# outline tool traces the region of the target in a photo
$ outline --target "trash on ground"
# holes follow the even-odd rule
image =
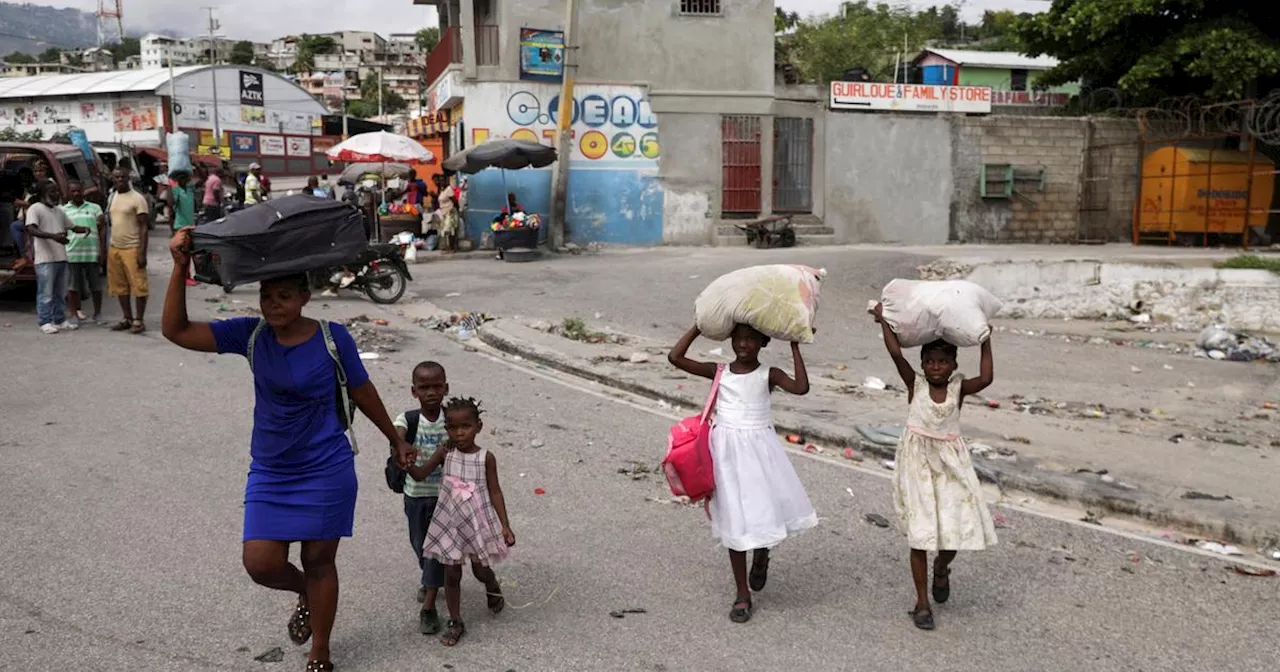
[[[1005,440],[1016,443],[1027,445],[1031,445],[1031,440],[1025,437],[1019,436],[1004,436]]]
[[[265,663],[273,663],[282,662],[284,659],[284,651],[278,647],[274,647],[254,657],[254,661]]]
[[[662,504],[673,504],[685,506],[689,505],[691,501],[686,497],[673,496],[662,498],[651,496],[646,497],[646,501]]]
[[[656,471],[644,462],[634,461],[629,461],[627,466],[622,467],[618,469],[618,473],[629,476],[634,480],[642,480],[648,477],[652,473],[656,473]]]
[[[633,364],[638,364],[650,362],[650,356],[648,353],[640,352],[630,354],[629,362]]]
[[[358,357],[362,360],[375,360],[380,359],[381,355],[375,352],[360,352]]]
[[[862,383],[862,387],[869,390],[882,391],[887,389],[887,385],[883,380],[873,376],[867,376]]]
[[[1130,366],[1130,371],[1133,373],[1141,373],[1142,369],[1136,366]]]
[[[855,495],[853,489],[850,487],[846,487],[846,492],[849,496],[854,497]]]
[[[1000,402],[996,400],[991,400],[989,399],[985,401],[988,408],[994,409],[998,409],[1001,407]]]
[[[1181,496],[1182,499],[1195,500],[1220,501],[1225,501],[1234,499],[1229,495],[1214,495],[1202,492],[1192,490],[1185,493]]]
[[[1003,514],[997,513],[993,515],[993,523],[995,528],[1008,528],[1010,524],[1009,518]]]
[[[842,452],[843,457],[848,460],[859,462],[863,461],[863,458],[856,453],[853,449],[849,448],[845,448]]]
[[[1247,576],[1268,578],[1277,576],[1277,570],[1265,569],[1239,565],[1235,565],[1230,568],[1237,574]]]
[[[806,444],[803,449],[805,453],[815,454],[819,454],[823,452],[821,448],[813,444]]]
[[[1171,443],[1180,444],[1186,439],[1185,434],[1179,433],[1172,436],[1168,439]]]
[[[885,459],[880,461],[881,466],[888,470],[892,470],[896,469],[896,462],[893,460]]]
[[[1085,516],[1079,520],[1082,522],[1093,525],[1101,525],[1102,514],[1092,511],[1087,511]]]
[[[1107,484],[1114,484],[1116,481],[1114,477],[1108,474],[1100,475],[1100,481]]]
[[[378,326],[387,326],[390,324],[387,320],[379,318],[374,320],[373,319],[373,323]]]
[[[536,495],[545,495],[547,491],[543,488],[535,488],[532,492]]]
[[[1221,325],[1213,325],[1202,330],[1196,340],[1196,357],[1208,357],[1215,360],[1227,360],[1239,362],[1250,362],[1264,360],[1272,362],[1280,362],[1280,346],[1267,338],[1229,330]]]
[[[445,295],[445,298],[456,298],[461,296],[463,295],[459,292],[450,292]]]
[[[1240,556],[1244,555],[1237,546],[1206,540],[1200,540],[1195,542],[1196,547],[1207,551],[1223,555],[1234,556]]]
[[[882,515],[875,513],[864,514],[864,520],[869,523],[881,528],[886,528],[890,527],[890,521]]]
[[[635,614],[633,615],[646,614],[648,610],[641,608],[627,608],[629,609],[624,609],[612,611],[608,614],[615,619],[623,619],[626,615]]]
[[[533,439],[530,443],[531,448],[541,448],[545,446],[545,441],[541,439]]]
[[[798,445],[803,445],[805,442],[805,437],[801,434],[790,434],[786,436],[787,442],[791,444]]]
[[[1280,544],[1273,544],[1259,551],[1260,555],[1271,560],[1280,561]]]

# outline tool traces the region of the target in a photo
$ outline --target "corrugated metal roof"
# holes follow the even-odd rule
[[[102,94],[152,92],[169,81],[169,72],[167,68],[128,70],[62,75],[47,75],[28,77],[0,78],[0,99],[11,99]],[[174,78],[205,69],[210,66],[184,66],[173,68]]]
[[[1048,56],[1032,57],[1015,52],[983,51],[948,49],[927,49],[922,54],[932,53],[962,66],[1036,70],[1045,70],[1055,67],[1059,64],[1059,60]]]

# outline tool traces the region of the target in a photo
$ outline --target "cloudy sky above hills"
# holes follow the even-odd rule
[[[206,0],[202,2],[175,2],[171,0],[125,0],[125,28],[130,31],[171,30],[189,34],[201,34],[207,30],[207,14],[201,7],[207,5],[219,7],[217,15],[222,24],[222,30],[228,37],[265,41],[283,34],[309,32],[328,32],[343,28],[357,30],[373,30],[383,34],[410,32],[436,23],[435,8],[412,5],[411,0],[324,0],[321,12],[317,0]],[[1037,11],[1047,7],[1047,0],[968,0],[962,4],[964,15],[974,19],[988,9],[1012,9],[1016,11]],[[805,15],[834,12],[840,0],[781,0],[784,9]],[[96,11],[96,0],[27,0],[39,4]],[[919,7],[945,3],[940,0],[910,0],[909,4]],[[378,12],[370,11],[371,6],[379,6]]]

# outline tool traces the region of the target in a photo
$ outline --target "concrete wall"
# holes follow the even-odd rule
[[[991,116],[955,118],[952,123],[954,183],[951,236],[954,241],[965,242],[1072,243],[1078,241],[1079,203],[1082,159],[1085,153],[1085,121],[1072,118]],[[980,194],[980,169],[983,164],[1012,164],[1018,172],[1044,171],[1044,187],[1032,181],[1017,182],[1013,199],[982,198]]]
[[[774,4],[772,0],[737,0],[722,3],[723,15],[715,17],[680,16],[678,0],[583,0],[579,16],[578,80],[629,83],[647,83],[657,90],[709,92],[772,92],[774,75]],[[564,0],[496,0],[502,47],[499,66],[490,78],[516,80],[519,76],[519,30],[523,27],[548,30],[563,30],[565,19]]]
[[[824,222],[835,230],[837,241],[844,243],[894,242],[910,244],[942,244],[948,241],[950,205],[953,192],[952,161],[952,134],[947,120],[941,117],[831,112],[825,116],[825,189]]]
[[[720,116],[715,114],[690,114],[671,113],[661,115],[663,137],[676,139],[663,145],[663,154],[659,161],[659,183],[665,193],[663,216],[663,242],[670,244],[698,245],[711,243],[715,224],[720,212],[722,180],[721,160],[722,156]]]
[[[575,90],[572,152],[569,158],[567,233],[570,241],[647,245],[663,243],[664,199],[658,178],[660,158],[663,152],[658,126],[644,90],[638,87],[580,84]],[[549,143],[554,135],[559,89],[558,85],[526,82],[468,84],[464,118],[468,147],[492,138],[511,137]],[[478,240],[504,205],[507,191],[515,192],[526,210],[550,218],[551,167],[511,171],[485,170],[471,177],[466,224],[467,236]]]

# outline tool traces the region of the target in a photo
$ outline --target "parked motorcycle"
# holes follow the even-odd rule
[[[349,289],[363,292],[374,302],[380,304],[392,304],[399,300],[407,290],[408,283],[412,280],[404,256],[406,245],[386,243],[371,243],[365,251],[354,261],[345,265],[311,272],[310,277],[312,289]]]

